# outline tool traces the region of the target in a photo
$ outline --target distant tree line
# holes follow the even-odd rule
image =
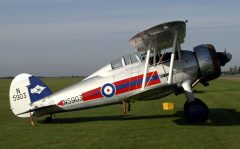
[[[236,75],[240,74],[240,66],[233,66],[235,67],[230,67],[229,70],[225,71],[223,71],[223,74],[228,75]]]

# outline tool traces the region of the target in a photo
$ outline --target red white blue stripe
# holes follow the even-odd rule
[[[103,86],[104,87],[99,87],[95,89],[88,91],[82,94],[82,97],[83,101],[87,101],[92,100],[99,98],[106,97],[111,97],[114,95],[116,95],[139,89],[141,88],[143,79],[143,75],[140,75],[136,76],[118,81],[115,82],[111,84],[112,83],[108,83]],[[147,73],[146,85],[145,85],[146,87],[151,86],[156,84],[161,83],[159,76],[156,70],[155,72],[151,72]]]

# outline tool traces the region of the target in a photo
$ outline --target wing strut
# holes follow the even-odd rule
[[[175,56],[175,52],[177,47],[177,40],[178,32],[176,29],[174,35],[173,48],[170,61],[169,75],[168,78],[168,84],[171,84],[172,82],[173,67],[174,63]]]
[[[146,82],[148,68],[150,55],[150,47],[147,51],[146,61],[144,70],[143,79],[142,86],[141,90],[144,90]]]
[[[146,84],[146,80],[147,76],[148,68],[150,56],[152,45],[152,38],[150,38],[150,43],[148,47],[146,58],[146,60],[145,64],[143,77],[142,86],[141,90],[144,90]]]

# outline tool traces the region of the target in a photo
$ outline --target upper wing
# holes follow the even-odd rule
[[[132,45],[138,52],[143,51],[147,51],[149,46],[150,46],[151,42],[153,42],[153,45],[156,50],[160,50],[172,47],[175,33],[176,30],[178,33],[178,35],[177,40],[180,44],[184,42],[184,40],[186,33],[186,23],[183,21],[172,21],[174,22],[169,22],[162,24],[157,25],[141,32],[137,34],[130,39],[129,40],[130,45]]]

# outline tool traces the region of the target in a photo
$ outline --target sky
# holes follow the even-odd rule
[[[158,24],[170,21],[181,20],[188,20],[186,37],[181,49],[191,50],[199,44],[210,43],[214,45],[217,51],[224,51],[225,47],[233,56],[232,61],[226,65],[225,69],[235,65],[240,65],[240,8],[240,1],[236,0],[221,0],[215,1],[203,0],[199,1],[187,0],[147,0],[110,0],[26,0],[0,0],[0,77],[9,76],[14,76],[20,73],[29,73],[38,76],[63,76],[82,75],[87,76],[103,66],[120,57],[134,52],[133,48],[128,44],[128,39],[137,33],[145,29]]]

